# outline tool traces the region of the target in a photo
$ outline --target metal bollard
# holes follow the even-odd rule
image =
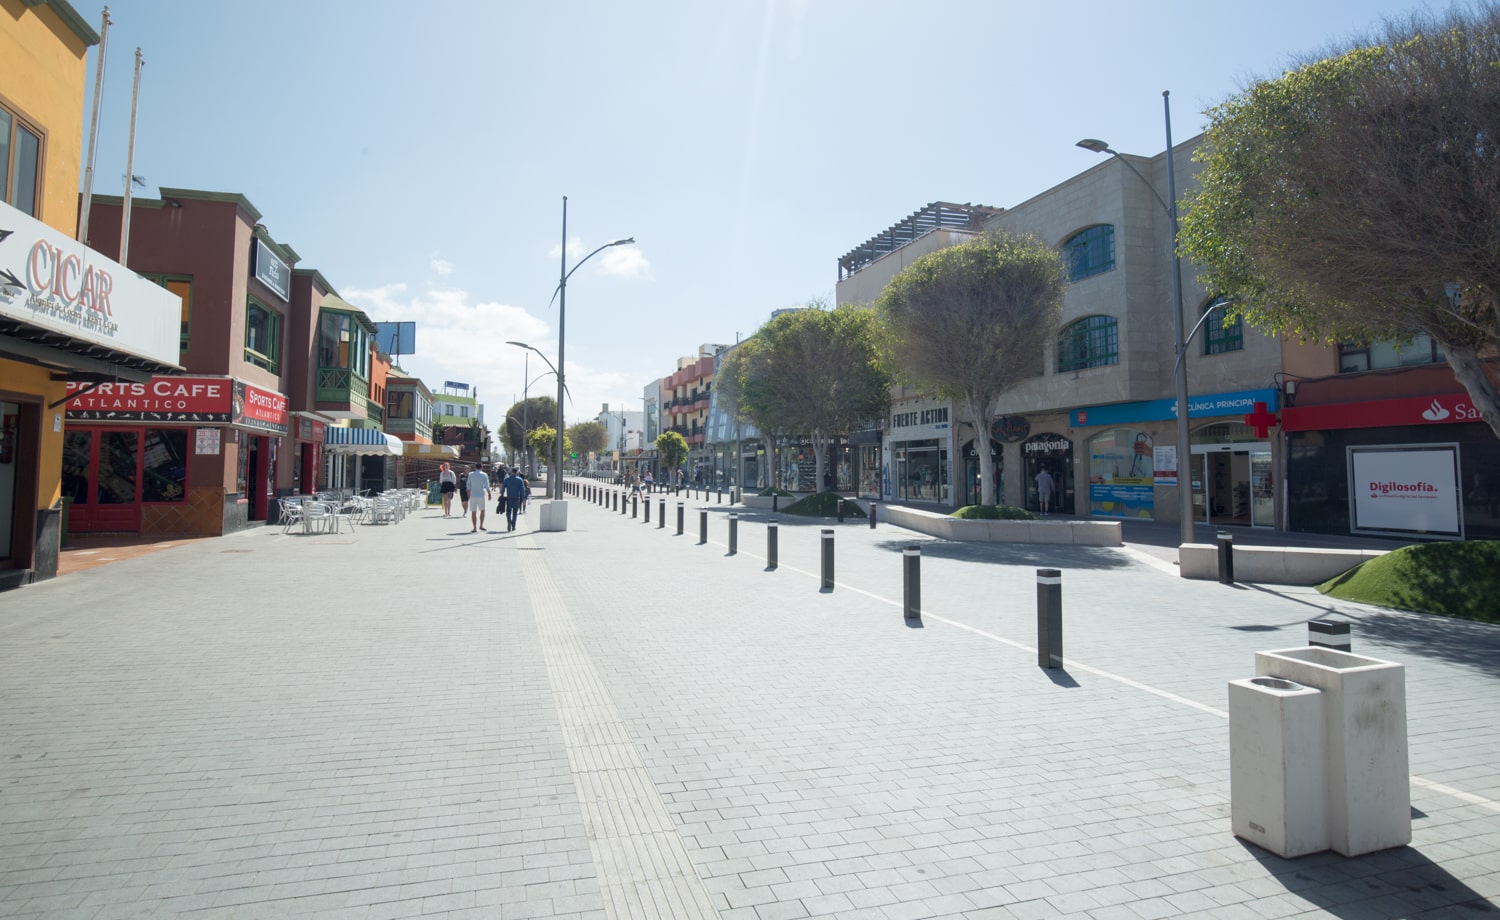
[[[677,502],[676,508],[677,510],[676,534],[681,536],[684,532],[684,521],[685,511],[683,502]]]
[[[1038,655],[1039,667],[1047,669],[1059,669],[1063,667],[1062,634],[1061,575],[1060,569],[1037,569],[1037,599]]]
[[[723,493],[722,488],[716,493],[716,504],[723,504]]]
[[[1327,620],[1314,620],[1308,622],[1308,645],[1346,652],[1351,652],[1350,623]]]
[[[666,499],[662,497],[659,501],[659,518],[658,529],[665,529],[667,517]]]
[[[728,556],[737,554],[737,536],[738,514],[729,514]]]
[[[620,494],[620,507],[619,509],[622,516],[628,511],[630,500],[629,496],[622,491]]]
[[[872,501],[869,507],[869,517],[868,521],[869,527],[872,530],[876,528],[877,508],[877,503]]]
[[[773,519],[768,521],[767,530],[767,568],[775,570],[778,566],[778,523]]]
[[[631,516],[633,519],[638,517],[639,511],[639,496],[633,495],[631,499]]]
[[[1233,539],[1232,534],[1220,530],[1217,534],[1218,554],[1218,582],[1227,585],[1234,583],[1233,552]]]
[[[837,522],[841,524],[844,523],[845,518],[844,513],[844,499],[840,497],[837,501]]]
[[[708,540],[708,510],[700,508],[700,545],[707,544]]]
[[[824,528],[821,532],[822,540],[822,581],[821,586],[823,590],[831,591],[834,586],[834,530]]]
[[[651,521],[651,501],[649,497],[647,497],[644,502],[644,523],[649,524]]]
[[[904,567],[903,576],[904,598],[904,617],[910,620],[920,620],[921,614],[920,575],[920,559],[921,551],[919,545],[909,545],[903,549]]]
[[[773,512],[779,511],[779,493],[773,492]]]

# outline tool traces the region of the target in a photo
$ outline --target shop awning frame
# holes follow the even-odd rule
[[[459,451],[456,446],[403,441],[404,456],[408,458],[432,458],[455,459],[459,457]]]
[[[404,456],[404,442],[394,436],[375,429],[336,427],[325,428],[324,451],[330,453],[371,456]]]

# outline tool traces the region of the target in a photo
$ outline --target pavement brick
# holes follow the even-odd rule
[[[864,524],[838,529],[838,586],[818,592],[819,523],[781,520],[781,569],[763,570],[763,514],[742,515],[739,557],[723,556],[723,508],[711,505],[708,546],[573,501],[568,533],[467,534],[431,512],[333,537],[282,536],[276,527],[186,544],[0,595],[0,886],[0,914],[94,918],[179,915],[566,918],[644,916],[935,918],[1373,917],[1471,915],[1500,899],[1499,775],[1500,629],[1330,601],[1307,589],[1183,582],[1128,549],[955,544]],[[1351,861],[1329,854],[1282,861],[1229,835],[1225,682],[1251,673],[1255,649],[1305,644],[1305,620],[1331,614],[1352,621],[1357,651],[1406,663],[1414,821],[1412,846]],[[1040,565],[1063,568],[1067,667],[1056,673],[1035,667],[1034,569]],[[917,628],[901,618],[900,547],[922,545],[924,618]],[[600,844],[598,820],[640,822],[666,822],[639,854]],[[606,775],[631,782],[598,799]]]

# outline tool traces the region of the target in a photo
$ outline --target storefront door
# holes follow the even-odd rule
[[[1195,520],[1209,524],[1274,527],[1274,493],[1271,452],[1268,444],[1238,444],[1234,445],[1193,445],[1190,470]]]
[[[71,500],[68,525],[70,532],[139,532],[141,516],[138,482],[141,441],[139,429],[104,430],[71,430],[65,434],[63,466],[63,495]]]

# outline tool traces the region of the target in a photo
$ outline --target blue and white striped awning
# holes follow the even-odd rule
[[[327,427],[325,431],[324,447],[326,452],[365,455],[387,455],[402,456],[404,452],[403,442],[398,438],[376,429],[336,427]]]

